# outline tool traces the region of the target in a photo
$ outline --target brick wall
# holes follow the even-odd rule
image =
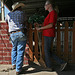
[[[0,23],[0,64],[11,64],[11,55],[12,45],[10,41],[9,42],[9,37],[7,29],[8,29],[8,25],[5,23]],[[27,55],[28,57],[28,51],[29,47],[26,43],[26,47],[25,52],[26,56],[24,56],[24,64],[28,64],[28,60]]]

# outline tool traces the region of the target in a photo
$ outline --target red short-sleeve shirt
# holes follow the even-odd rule
[[[44,26],[48,25],[49,23],[53,23],[53,27],[48,29],[44,29],[43,32],[43,36],[54,37],[55,37],[55,25],[57,21],[57,14],[54,10],[50,12],[47,16],[44,21]]]

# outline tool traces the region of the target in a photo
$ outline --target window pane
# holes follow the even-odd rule
[[[5,18],[6,16],[9,12],[10,12],[8,8],[4,5],[5,12],[4,10],[5,14]]]

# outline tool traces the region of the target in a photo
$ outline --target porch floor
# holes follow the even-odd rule
[[[31,61],[30,65],[24,65],[24,70],[22,74],[19,75],[75,75],[75,64],[73,64],[67,65],[67,66],[64,71],[60,72],[59,67],[60,66],[55,65],[55,71],[51,72],[44,69],[42,68],[44,67],[39,66],[39,65],[32,62]],[[0,75],[16,75],[16,71],[14,70],[10,70],[6,72],[1,72],[1,70],[6,69],[11,67],[13,65],[0,65]]]

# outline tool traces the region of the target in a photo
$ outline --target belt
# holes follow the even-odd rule
[[[18,31],[14,31],[10,32],[10,34],[18,32],[21,32],[21,30],[16,30]]]

